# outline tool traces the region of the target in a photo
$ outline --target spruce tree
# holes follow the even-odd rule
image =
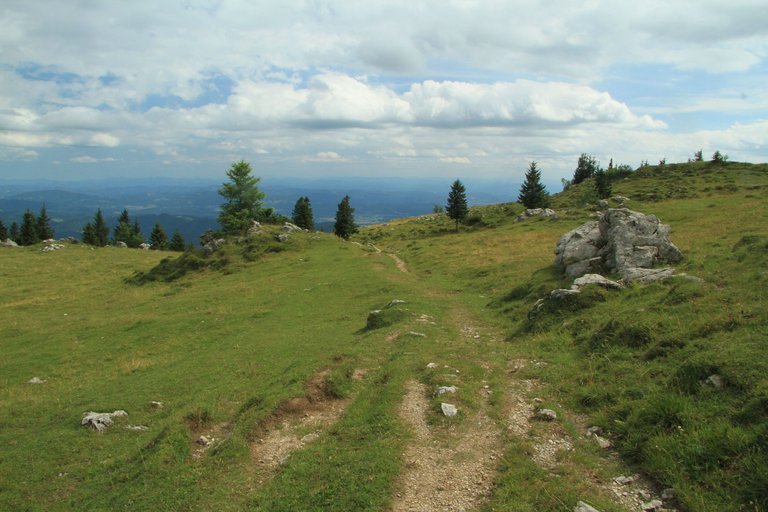
[[[122,242],[129,246],[132,245],[128,242],[131,242],[133,237],[133,230],[129,214],[126,208],[124,209],[119,217],[118,222],[113,231],[113,239],[116,244]]]
[[[545,186],[541,182],[541,174],[537,167],[536,162],[532,160],[525,175],[525,180],[520,189],[519,194],[518,201],[527,208],[545,208],[549,206],[549,195],[546,190]]]
[[[295,204],[292,214],[292,222],[303,229],[310,230],[314,230],[314,226],[313,213],[311,207],[310,201],[308,197],[300,197]]]
[[[160,223],[156,223],[151,233],[150,238],[151,249],[156,250],[166,250],[168,247],[168,239],[166,234]]]
[[[466,191],[464,185],[457,179],[452,185],[448,197],[445,209],[449,218],[453,219],[456,223],[456,230],[458,231],[459,227],[459,223],[466,219],[468,213],[468,209],[466,197]]]
[[[138,220],[134,220],[131,231],[132,238],[131,243],[128,243],[129,247],[137,247],[143,243],[144,243],[144,239],[140,228]]]
[[[106,246],[108,242],[109,229],[105,221],[102,212],[98,208],[94,216],[93,226],[94,236],[94,245],[101,247]]]
[[[608,175],[603,169],[599,169],[594,176],[594,181],[595,189],[597,193],[599,199],[605,199],[611,196],[612,190],[610,180]]]
[[[20,236],[19,227],[17,223],[18,222],[12,222],[9,232],[9,237],[10,239],[18,244],[20,241]]]
[[[354,220],[354,210],[350,205],[350,199],[347,194],[338,205],[337,213],[335,218],[334,233],[345,240],[348,240],[350,236],[358,231],[357,227]]]
[[[83,228],[82,233],[82,243],[94,246],[98,245],[96,234],[94,227],[91,223],[87,223]]]
[[[574,173],[572,184],[577,184],[589,178],[593,177],[599,166],[597,161],[593,156],[582,153],[578,160],[577,167]]]
[[[45,205],[43,205],[40,210],[39,214],[36,220],[36,228],[39,241],[40,240],[46,240],[54,238],[54,232],[50,224],[50,218],[48,217]]]
[[[8,230],[2,220],[0,218],[0,241],[4,241],[9,238]]]
[[[172,251],[183,252],[185,249],[185,241],[179,229],[176,229],[170,241],[168,248]]]
[[[218,192],[227,201],[221,205],[221,211],[218,220],[226,234],[242,234],[250,227],[252,220],[259,220],[269,216],[269,212],[261,208],[265,194],[261,192],[257,186],[260,179],[251,175],[251,166],[242,159],[240,162],[234,163],[226,174],[230,181],[222,185]]]
[[[33,245],[39,241],[36,218],[32,211],[26,210],[23,216],[22,225],[20,229],[19,238],[20,238],[19,245]]]

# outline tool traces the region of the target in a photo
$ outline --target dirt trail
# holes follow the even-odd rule
[[[387,257],[388,256],[394,260],[399,271],[400,271],[404,273],[408,273],[408,269],[406,264],[400,257],[393,253],[387,253]]]
[[[400,478],[399,490],[396,494],[392,508],[394,512],[409,511],[466,510],[477,507],[490,493],[495,473],[494,467],[501,453],[501,435],[494,422],[482,411],[470,420],[472,427],[465,432],[450,431],[444,440],[436,439],[426,421],[426,416],[429,406],[426,386],[414,381],[409,381],[406,386],[406,394],[400,408],[400,415],[413,432],[414,438],[407,448],[405,454],[406,467]]]

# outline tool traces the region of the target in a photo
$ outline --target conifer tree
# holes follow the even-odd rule
[[[48,217],[45,205],[43,205],[40,210],[39,214],[36,220],[36,228],[39,241],[40,240],[46,240],[54,238],[54,232],[50,224],[50,218]]]
[[[598,163],[593,156],[583,153],[579,158],[572,182],[574,185],[594,176],[599,167]]]
[[[156,250],[166,250],[168,247],[168,239],[166,234],[160,223],[156,223],[151,233],[150,238],[151,249]]]
[[[453,219],[456,223],[456,230],[458,231],[460,222],[461,222],[467,217],[468,211],[466,196],[466,189],[458,178],[452,185],[448,197],[445,209],[449,218]]]
[[[612,192],[612,189],[609,177],[607,173],[603,169],[599,169],[594,176],[594,181],[595,189],[597,193],[599,199],[604,199],[609,198]]]
[[[115,243],[119,242],[123,242],[129,247],[136,248],[144,242],[143,237],[141,233],[139,224],[137,220],[132,223],[129,215],[127,209],[124,209],[119,218],[117,226],[114,228],[113,237]]]
[[[185,249],[185,241],[179,229],[176,229],[170,241],[168,248],[172,251],[183,252]]]
[[[334,233],[345,240],[348,240],[350,236],[358,231],[358,228],[355,223],[354,218],[354,210],[350,205],[350,199],[347,194],[338,205],[337,213],[335,218]]]
[[[98,208],[94,216],[93,226],[94,236],[94,245],[101,247],[106,246],[108,242],[109,229],[105,221],[102,212]]]
[[[9,238],[9,234],[7,229],[5,225],[2,220],[1,218],[0,221],[0,241],[4,241]]]
[[[87,223],[83,228],[82,241],[85,244],[96,246],[97,244],[98,246],[96,234],[94,227],[91,223]]]
[[[527,208],[545,208],[549,206],[549,195],[546,190],[545,186],[541,182],[541,174],[537,167],[536,162],[532,160],[525,175],[525,180],[520,189],[518,201]]]
[[[36,218],[32,211],[27,209],[23,216],[22,224],[19,235],[19,245],[32,245],[36,243],[40,240],[38,236]]]
[[[314,230],[314,226],[313,213],[311,207],[310,201],[308,197],[300,197],[295,204],[292,214],[292,222],[302,228],[310,231]]]
[[[218,220],[226,234],[239,234],[247,230],[253,220],[259,220],[269,216],[271,212],[261,208],[265,194],[261,192],[257,186],[260,179],[251,175],[251,166],[243,160],[234,164],[226,174],[230,181],[222,185],[218,192],[227,201],[221,205],[221,210]]]
[[[9,232],[9,237],[10,239],[18,244],[20,241],[20,236],[19,227],[17,223],[18,222],[12,222]]]

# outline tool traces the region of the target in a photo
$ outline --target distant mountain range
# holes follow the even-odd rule
[[[223,181],[157,178],[70,182],[38,181],[0,183],[0,218],[9,228],[12,222],[19,222],[27,208],[37,214],[44,204],[57,238],[72,236],[80,238],[83,226],[92,219],[97,208],[101,209],[109,226],[114,226],[121,211],[127,208],[132,218],[138,220],[145,236],[149,235],[155,223],[159,222],[170,236],[178,228],[186,240],[195,242],[203,231],[219,228],[216,219],[222,199],[217,190]],[[328,230],[332,227],[338,203],[346,195],[350,196],[357,223],[363,225],[384,222],[388,220],[431,213],[436,204],[445,205],[451,180],[387,178],[308,179],[263,179],[258,185],[266,195],[265,206],[273,207],[279,213],[289,216],[297,199],[302,196],[309,196],[318,228]],[[516,200],[520,184],[464,180],[470,205],[489,204]]]

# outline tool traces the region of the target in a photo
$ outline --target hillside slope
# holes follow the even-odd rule
[[[448,219],[431,215],[367,228],[350,244],[324,234],[294,233],[286,244],[230,244],[179,279],[132,284],[130,277],[158,266],[164,253],[73,245],[45,254],[38,247],[0,250],[2,351],[0,362],[0,510],[405,510],[409,509],[570,510],[581,500],[603,511],[632,510],[673,487],[678,510],[761,510],[768,507],[768,385],[764,347],[768,326],[766,305],[768,242],[768,166],[729,164],[724,167],[697,163],[644,169],[613,185],[614,193],[631,198],[630,208],[655,215],[673,226],[672,239],[686,255],[678,269],[704,279],[703,283],[674,280],[612,292],[597,290],[577,302],[529,321],[530,306],[550,290],[569,285],[552,261],[558,236],[588,220],[592,212],[581,207],[588,182],[555,197],[559,220],[513,221],[522,208],[513,203],[474,209],[470,224],[457,233]],[[84,411],[111,412],[120,408],[129,414],[100,435],[79,425]],[[584,434],[587,426],[598,426],[624,457],[618,460]],[[640,471],[652,478],[620,486],[613,478]],[[535,420],[538,407],[556,411],[556,422]],[[440,404],[455,404],[459,414],[445,418]],[[723,387],[700,384],[719,374]],[[456,388],[436,396],[439,386]]]

